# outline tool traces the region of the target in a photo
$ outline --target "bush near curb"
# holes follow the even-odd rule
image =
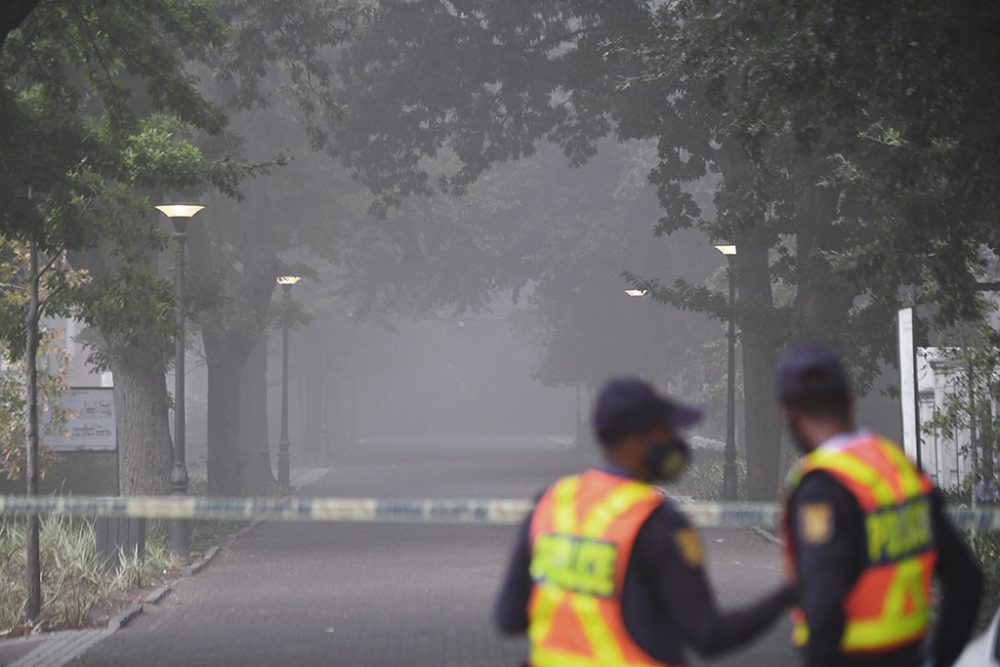
[[[49,629],[86,627],[90,624],[92,612],[108,602],[113,596],[141,587],[153,578],[175,571],[181,565],[168,551],[165,538],[154,531],[147,543],[145,559],[136,554],[121,554],[119,568],[110,572],[102,563],[96,549],[96,538],[93,520],[61,516],[43,518],[40,537],[43,581],[43,611],[35,625]],[[25,586],[25,522],[23,518],[3,518],[0,522],[0,631],[19,627],[24,620]]]

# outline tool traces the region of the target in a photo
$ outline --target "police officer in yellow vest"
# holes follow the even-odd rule
[[[797,587],[799,606],[793,612],[793,642],[801,648],[807,667],[950,667],[970,637],[980,600],[981,578],[974,558],[944,514],[941,497],[929,479],[908,460],[899,446],[875,434],[854,429],[849,383],[838,356],[821,346],[805,343],[790,348],[779,363],[777,385],[785,422],[804,457],[790,473],[785,522],[787,567]],[[932,614],[931,584],[936,574],[944,586],[936,637],[926,657],[924,644]]]
[[[508,634],[529,633],[531,666],[627,666],[683,665],[687,646],[712,655],[743,643],[762,631],[792,603],[791,587],[783,587],[750,608],[725,615],[719,612],[704,573],[702,548],[693,527],[650,483],[675,477],[687,461],[688,449],[676,430],[698,422],[700,411],[665,399],[640,379],[622,379],[609,382],[598,395],[593,419],[605,458],[603,465],[557,481],[543,495],[522,529],[497,603],[496,616],[499,629]]]

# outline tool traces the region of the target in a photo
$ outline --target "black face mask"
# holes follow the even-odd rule
[[[677,477],[684,469],[690,458],[690,447],[685,441],[679,438],[666,442],[659,441],[651,444],[645,456],[644,462],[650,471],[654,479],[658,481],[670,481]]]

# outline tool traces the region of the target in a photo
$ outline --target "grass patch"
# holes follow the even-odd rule
[[[137,554],[121,554],[118,570],[107,569],[97,551],[94,523],[91,519],[55,515],[43,518],[40,533],[43,606],[41,615],[35,624],[47,628],[79,628],[91,625],[93,612],[110,601],[176,570],[180,564],[168,551],[164,534],[154,532],[148,537],[145,560]],[[25,567],[26,521],[22,518],[4,518],[0,523],[0,629],[14,628],[23,622],[26,596]]]

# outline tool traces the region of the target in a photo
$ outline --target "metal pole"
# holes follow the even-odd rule
[[[728,352],[727,375],[727,428],[724,455],[723,488],[723,498],[727,501],[735,501],[737,497],[737,485],[735,431],[735,343],[736,338],[734,309],[736,284],[734,278],[734,256],[728,256],[729,264],[727,270],[727,278],[729,287],[728,316]]]
[[[41,303],[39,285],[40,277],[38,240],[32,239],[30,243],[30,293],[27,320],[26,378],[28,398],[27,451],[26,462],[27,496],[38,495],[39,473],[39,450],[38,383],[37,360],[39,344],[39,324]],[[29,619],[33,620],[40,614],[42,602],[40,553],[40,517],[36,513],[27,516],[26,557],[27,598],[25,612]]]
[[[175,273],[176,325],[175,354],[174,429],[174,463],[171,476],[171,495],[186,495],[189,480],[186,468],[185,393],[185,303],[184,277],[187,218],[172,218],[175,230],[174,237],[176,244]],[[189,523],[182,519],[173,519],[170,528],[170,540],[171,550],[174,554],[186,558],[190,551]]]
[[[279,485],[284,492],[290,489],[290,445],[288,431],[288,379],[289,357],[289,342],[288,307],[290,299],[291,285],[283,285],[284,293],[283,297],[285,308],[283,323],[282,358],[282,384],[281,407],[281,430],[279,442],[278,467]]]

